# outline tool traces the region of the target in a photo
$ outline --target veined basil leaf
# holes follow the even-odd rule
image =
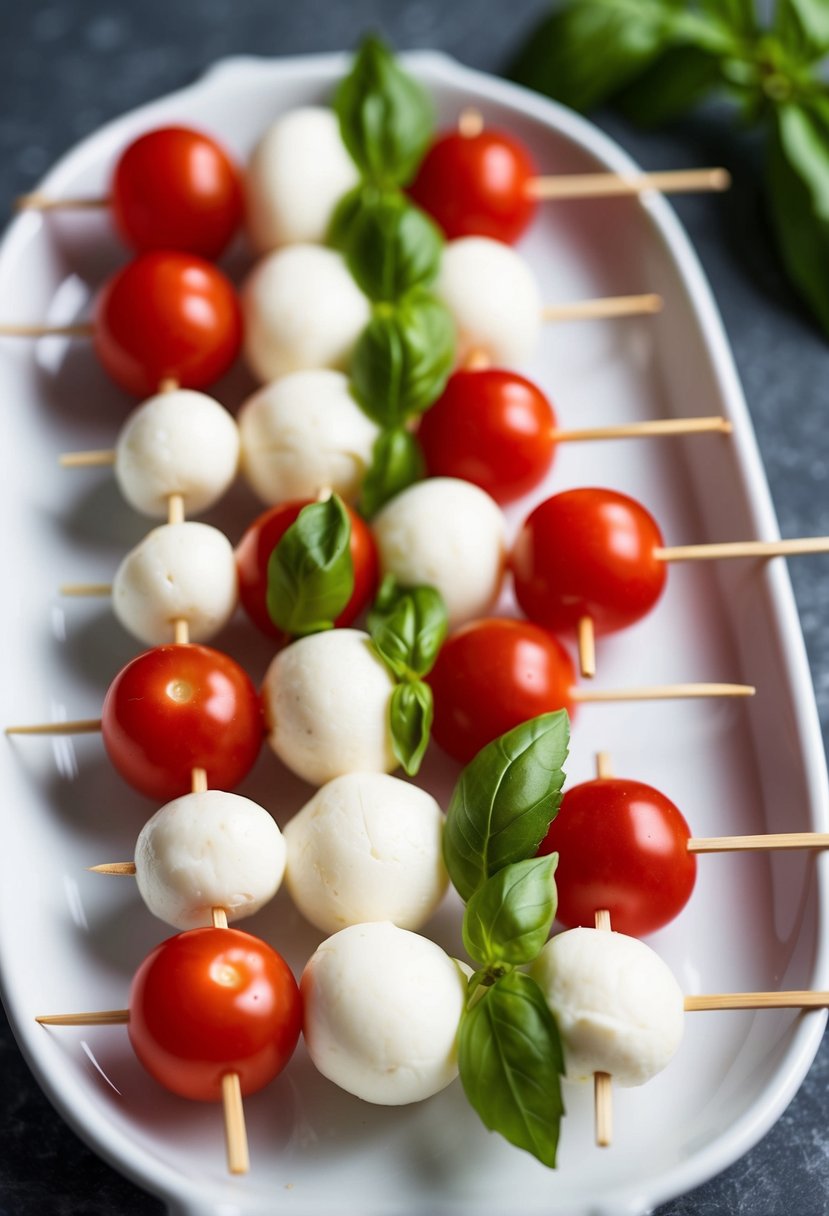
[[[396,428],[382,432],[375,441],[372,454],[372,462],[363,480],[360,503],[360,512],[367,518],[371,518],[386,502],[425,475],[425,462],[418,442],[415,436],[403,428]]]
[[[386,663],[398,678],[424,677],[431,670],[448,630],[448,615],[442,596],[433,586],[401,587],[392,575],[387,575],[380,588],[374,604],[368,616],[367,626],[374,645]]]
[[[799,62],[814,62],[829,51],[829,8],[825,0],[776,0],[774,30],[788,51],[792,53]]]
[[[378,197],[375,202],[364,202],[352,217],[346,237],[345,251],[349,270],[360,288],[373,301],[395,302],[415,287],[426,286],[435,279],[439,267],[443,241],[440,231],[429,217],[399,192]]]
[[[411,180],[430,141],[434,125],[433,107],[427,91],[401,68],[390,50],[376,37],[368,36],[357,53],[351,70],[338,86],[333,104],[339,120],[343,142],[364,177],[375,185],[405,185]]]
[[[556,914],[557,896],[554,877],[559,855],[553,854],[507,865],[482,884],[472,895],[466,908],[463,924],[463,937],[465,949],[476,962],[487,967],[500,963],[519,965],[535,960],[547,940]]]
[[[568,753],[569,721],[566,711],[561,710],[529,720],[485,746],[462,772],[449,803],[443,839],[444,858],[451,881],[466,902],[486,879],[512,863],[534,857],[560,805],[564,773],[562,767]]]
[[[421,681],[406,681],[397,685],[393,691],[390,706],[390,723],[394,753],[408,775],[413,776],[418,772],[429,741],[433,716],[433,696],[430,686]]]
[[[527,975],[516,970],[498,980],[462,1017],[459,1034],[459,1072],[466,1096],[486,1127],[501,1134],[512,1144],[527,1151],[548,1167],[555,1167],[561,1118],[564,1112],[560,1080],[563,1069],[562,1049],[556,1022],[538,985]]]
[[[354,225],[366,206],[370,206],[379,193],[375,188],[361,184],[344,195],[336,206],[330,221],[326,238],[327,245],[345,254]]]
[[[332,628],[334,622],[353,594],[354,574],[350,548],[351,524],[342,500],[334,494],[327,501],[308,504],[283,535],[270,557],[267,570],[267,608],[273,622],[288,634],[300,636]]]
[[[351,365],[351,391],[367,415],[385,428],[399,427],[408,419],[426,410],[440,395],[453,366],[455,342],[454,322],[446,306],[427,290],[415,289],[394,306],[381,305],[357,342]]]

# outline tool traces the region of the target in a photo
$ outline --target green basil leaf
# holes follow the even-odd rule
[[[750,36],[756,33],[759,28],[756,0],[701,0],[701,10],[722,22],[735,33],[741,36]]]
[[[670,47],[661,55],[631,84],[618,95],[615,102],[628,117],[643,126],[657,126],[674,120],[698,103],[708,93],[722,83],[719,57],[693,46]]]
[[[329,246],[343,253],[347,250],[354,226],[366,207],[370,205],[378,193],[374,188],[361,184],[344,195],[337,205],[330,220],[326,240]]]
[[[777,0],[775,7],[775,17],[774,30],[787,50],[801,62],[812,62],[822,57],[829,49],[829,6],[825,0]]]
[[[433,586],[401,587],[392,575],[386,575],[368,617],[367,626],[375,647],[396,676],[403,679],[420,678],[429,674],[448,631],[448,615],[442,596]]]
[[[267,572],[267,606],[269,614],[278,628],[291,635],[300,636],[332,628],[335,620],[351,598],[354,585],[353,563],[350,550],[351,524],[342,500],[335,493],[327,501],[308,504],[283,535],[269,558]]]
[[[462,772],[449,803],[443,838],[444,858],[451,881],[466,902],[486,879],[512,863],[534,857],[560,805],[564,773],[562,767],[568,753],[569,721],[566,711],[562,710],[532,718],[484,747]]]
[[[366,414],[383,427],[398,427],[430,406],[440,396],[453,366],[455,340],[454,323],[448,310],[439,299],[424,289],[416,289],[401,300],[396,307],[381,305],[357,342],[351,365],[351,391]]]
[[[780,248],[790,276],[803,297],[807,300],[825,331],[829,334],[829,98],[816,98],[807,104],[789,103],[776,107],[768,145],[767,176],[771,212]]]
[[[429,217],[400,193],[381,195],[375,202],[364,203],[352,218],[347,236],[346,257],[349,269],[361,290],[373,301],[395,302],[413,288],[426,285],[433,281],[439,269],[443,240],[440,231]]]
[[[466,908],[463,923],[464,946],[471,958],[486,968],[500,963],[515,965],[527,964],[537,957],[547,940],[555,917],[557,901],[554,873],[558,860],[557,853],[508,865],[483,883],[472,895]]]
[[[420,681],[407,681],[396,686],[392,694],[390,706],[390,722],[394,754],[408,775],[413,776],[418,772],[429,741],[433,715],[433,698],[430,686]]]
[[[373,445],[372,462],[363,480],[360,503],[360,512],[367,518],[371,518],[389,500],[425,475],[425,462],[418,442],[415,436],[405,429],[396,428],[381,432]]]
[[[564,1065],[558,1028],[539,986],[527,975],[515,970],[497,981],[462,1016],[459,1034],[459,1072],[466,1096],[486,1127],[499,1133],[512,1144],[527,1151],[548,1167],[555,1167],[561,1118],[564,1112],[560,1078]]]
[[[431,100],[425,89],[402,69],[389,49],[375,36],[367,36],[357,53],[351,70],[338,86],[333,104],[339,120],[343,142],[364,177],[375,185],[405,185],[412,179],[430,141],[434,126],[434,114]]]

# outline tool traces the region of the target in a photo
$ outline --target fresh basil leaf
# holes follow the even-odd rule
[[[627,117],[644,126],[656,126],[673,121],[700,101],[708,93],[722,83],[719,57],[693,46],[669,47],[634,81],[617,95],[615,102]]]
[[[425,475],[425,462],[418,442],[415,436],[403,428],[396,428],[382,432],[375,441],[372,453],[372,462],[363,480],[360,503],[360,511],[366,518],[370,518],[377,513],[386,502]]]
[[[701,0],[700,6],[703,12],[719,20],[735,33],[742,36],[750,36],[756,33],[759,28],[756,0]]]
[[[484,995],[462,1015],[459,1033],[459,1072],[466,1096],[486,1127],[497,1132],[515,1146],[526,1150],[548,1167],[555,1167],[561,1118],[564,1112],[560,1079],[564,1066],[558,1027],[538,985],[528,975],[514,970],[484,991]]]
[[[439,269],[443,240],[440,231],[429,217],[400,193],[382,195],[372,203],[364,203],[354,215],[347,235],[346,256],[349,270],[362,291],[373,301],[395,302],[415,287],[425,286],[434,280]]]
[[[350,548],[351,524],[342,500],[334,494],[327,501],[310,504],[303,508],[296,520],[285,532],[269,558],[267,573],[267,610],[277,627],[291,635],[300,636],[332,628],[335,620],[351,598],[354,585],[354,571]]]
[[[462,771],[449,804],[443,838],[444,858],[451,881],[466,902],[486,879],[512,863],[534,857],[560,805],[564,773],[562,767],[568,753],[569,721],[566,711],[562,710],[532,718],[485,746]]]
[[[455,339],[454,325],[451,315],[443,303],[425,289],[415,289],[394,306],[381,305],[357,342],[351,365],[351,391],[366,414],[383,427],[399,427],[408,419],[424,411],[440,396],[453,366]]]
[[[344,253],[348,247],[354,226],[366,206],[371,205],[370,199],[375,198],[378,192],[372,187],[361,184],[344,195],[337,205],[330,220],[326,240],[329,246]]]
[[[343,142],[364,177],[376,185],[405,185],[411,180],[430,141],[434,126],[434,114],[430,97],[424,88],[402,69],[389,49],[376,37],[368,35],[358,51],[351,70],[338,86],[333,104],[339,120]]]
[[[374,645],[397,678],[420,678],[429,674],[448,631],[448,617],[443,597],[433,586],[401,587],[392,575],[386,575],[367,620],[367,626]]]
[[[775,7],[775,17],[774,30],[786,49],[800,62],[814,62],[829,51],[829,6],[825,0],[777,0]]]
[[[433,715],[433,696],[430,686],[421,681],[407,681],[397,685],[393,691],[390,706],[390,721],[393,750],[395,755],[408,775],[413,776],[418,772],[429,741]]]
[[[775,108],[767,155],[767,180],[772,219],[776,228],[779,245],[790,276],[802,295],[809,303],[825,331],[829,334],[829,97],[814,99],[807,104],[786,103]]]
[[[557,853],[508,865],[483,883],[472,895],[466,908],[463,923],[464,946],[471,958],[486,967],[502,963],[517,965],[528,963],[537,957],[547,940],[555,917],[557,901],[554,873],[558,860]]]

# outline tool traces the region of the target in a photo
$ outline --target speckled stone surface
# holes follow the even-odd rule
[[[301,0],[149,0],[117,4],[101,0],[0,0],[0,214],[7,214],[13,196],[30,188],[58,155],[109,118],[190,81],[213,61],[231,53],[286,54],[349,48],[364,29],[377,28],[399,48],[441,48],[471,66],[498,73],[546,8],[545,0],[407,0]],[[714,205],[704,198],[677,199],[675,206],[702,260],[722,312],[754,420],[784,535],[829,534],[829,347],[787,289],[764,218],[757,149],[750,136],[733,137],[725,121],[715,113],[657,134],[641,134],[610,115],[599,122],[646,167],[723,163],[734,171],[736,188]],[[0,1216],[148,1216],[162,1211],[161,1205],[121,1178],[86,1150],[47,1103],[22,1060],[4,1021],[0,1039]],[[658,1210],[662,1216],[819,1216],[829,1208],[829,1046],[826,1041],[804,1086],[776,1127],[750,1154],[717,1179]],[[825,734],[829,725],[829,621],[823,611],[829,580],[826,558],[791,564]]]

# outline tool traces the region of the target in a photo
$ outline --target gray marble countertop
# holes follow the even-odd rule
[[[0,214],[8,214],[13,196],[30,188],[60,153],[111,117],[193,80],[208,64],[231,53],[283,55],[350,48],[365,29],[378,29],[397,49],[437,47],[472,66],[498,74],[547,8],[546,0],[398,0],[303,0],[302,5],[275,0],[143,0],[141,4],[108,0],[0,0]],[[647,168],[724,163],[734,174],[735,188],[721,199],[679,198],[674,204],[700,256],[718,301],[751,409],[783,535],[829,534],[829,344],[793,297],[776,256],[765,217],[756,145],[748,134],[735,135],[724,116],[714,112],[656,134],[643,134],[611,115],[597,116],[601,124]],[[129,1216],[161,1212],[161,1205],[113,1172],[86,1149],[51,1108],[22,1061],[5,1020],[0,1033],[0,1216]],[[775,1128],[753,1151],[716,1179],[659,1209],[659,1216],[817,1216],[829,1207],[829,1142],[827,1096],[829,1045],[826,1040],[802,1089]],[[823,610],[829,583],[826,558],[793,563],[791,568],[825,735],[829,725],[829,618]]]

